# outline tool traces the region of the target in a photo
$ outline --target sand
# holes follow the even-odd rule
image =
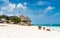
[[[38,30],[38,26],[24,26],[12,24],[0,24],[0,38],[60,38],[60,32],[55,31],[51,30],[53,31],[50,31]],[[2,26],[1,27],[1,25],[2,25]]]

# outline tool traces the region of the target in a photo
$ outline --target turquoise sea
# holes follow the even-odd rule
[[[33,26],[39,26],[51,28],[60,28],[60,24],[33,24]]]

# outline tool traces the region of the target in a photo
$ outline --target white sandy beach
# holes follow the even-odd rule
[[[38,26],[24,26],[11,24],[0,24],[0,38],[60,38],[60,32],[55,31],[51,30],[53,31],[50,31],[38,30]],[[2,26],[1,27],[1,25],[2,25]],[[4,25],[5,25],[5,26],[4,27]]]

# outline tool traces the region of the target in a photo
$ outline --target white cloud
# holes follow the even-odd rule
[[[55,10],[55,7],[49,6],[45,9],[44,10],[44,11],[42,12],[47,13],[53,10],[54,8]]]
[[[24,5],[27,5],[27,2],[24,2]]]
[[[17,5],[17,8],[22,9],[26,9],[27,7],[20,3]]]
[[[49,6],[45,9],[48,11],[52,10],[56,7]]]
[[[9,4],[6,6],[2,7],[2,11],[5,12],[3,11],[8,12],[13,12],[15,8],[16,5],[14,4]]]
[[[44,1],[40,1],[39,0],[38,5],[48,5],[49,3]]]
[[[17,3],[17,8],[22,8],[23,6],[20,2],[18,5]]]
[[[11,8],[14,9],[16,5],[14,4],[10,4],[7,6]]]
[[[1,11],[5,14],[8,14],[13,15],[9,13],[12,13],[18,15],[17,13],[22,13],[22,11],[27,10],[27,6],[24,5],[20,3],[16,5],[17,4],[13,4],[9,3],[8,5],[4,6],[1,7]]]
[[[15,4],[9,4],[7,7],[8,10],[9,8],[8,12],[9,11],[13,12],[16,6]]]
[[[24,5],[23,10],[28,8],[25,6]]]

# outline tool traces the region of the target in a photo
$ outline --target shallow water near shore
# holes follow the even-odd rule
[[[60,32],[60,24],[33,24],[33,26],[39,26],[47,28],[55,31]]]
[[[33,26],[40,26],[50,28],[60,28],[60,24],[33,24]]]

